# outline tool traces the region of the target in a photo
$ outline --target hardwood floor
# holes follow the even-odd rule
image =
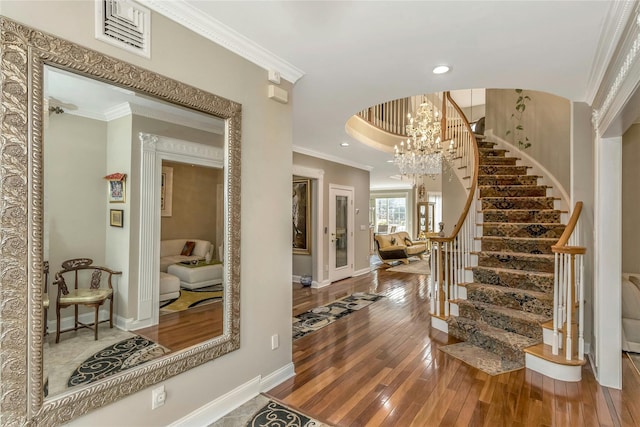
[[[620,391],[599,386],[588,364],[584,368],[582,381],[577,383],[557,381],[526,369],[492,377],[438,350],[439,346],[455,342],[445,334],[430,327],[426,276],[387,272],[381,268],[369,274],[335,283],[325,289],[313,290],[294,284],[293,297],[293,315],[358,291],[381,293],[387,296],[367,307],[293,342],[293,359],[297,375],[269,391],[267,395],[321,421],[338,426],[620,426],[640,426],[640,377],[625,355],[623,362],[624,389]]]
[[[213,338],[222,334],[223,328],[223,305],[221,301],[210,303],[174,313],[166,314],[160,316],[158,325],[132,331],[158,343],[172,351],[178,351],[203,342]],[[204,329],[202,325],[208,325]]]

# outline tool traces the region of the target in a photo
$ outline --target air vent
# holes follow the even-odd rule
[[[96,0],[96,38],[126,50],[148,58],[150,57],[150,10],[128,0]]]

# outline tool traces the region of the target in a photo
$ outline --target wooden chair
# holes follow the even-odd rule
[[[105,267],[92,265],[93,259],[80,258],[64,261],[62,265],[63,270],[56,273],[54,283],[58,288],[56,306],[57,325],[56,337],[57,344],[61,333],[82,328],[88,328],[94,330],[94,339],[98,340],[98,332],[99,318],[99,307],[108,299],[110,304],[109,317],[110,328],[113,328],[113,297],[112,276],[123,274]],[[73,305],[75,309],[75,319],[74,327],[61,331],[61,319],[60,310]],[[79,305],[94,307],[95,317],[93,324],[85,324],[79,321]],[[66,284],[69,279],[73,280],[74,285],[71,290]],[[89,279],[88,272],[83,274],[83,270],[93,270]],[[88,278],[88,286],[79,286],[81,282],[86,283]],[[107,274],[106,280],[103,280],[103,273]]]

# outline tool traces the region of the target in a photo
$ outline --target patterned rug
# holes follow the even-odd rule
[[[371,294],[362,292],[358,292],[335,301],[326,305],[314,308],[293,318],[293,340],[298,339],[310,333],[320,329],[328,325],[345,316],[363,308],[382,298],[384,295]]]
[[[257,412],[253,417],[245,426],[250,427],[314,427],[327,425],[320,422],[291,409],[277,403],[273,401],[269,401],[269,403]]]
[[[208,287],[192,290],[180,289],[180,295],[177,299],[166,301],[160,306],[160,315],[182,311],[194,307],[222,300],[223,294],[222,285],[214,285]]]
[[[396,272],[400,272],[418,274],[430,274],[430,261],[428,258],[424,259],[412,258],[409,264],[405,264],[401,263],[399,265],[389,268],[385,271]]]
[[[497,354],[491,352],[479,347],[473,345],[465,342],[440,347],[439,349],[444,352],[463,361],[464,362],[492,376],[498,375],[520,369],[525,366],[520,363],[500,358]]]
[[[170,350],[152,341],[137,335],[130,338],[120,341],[101,350],[93,355],[78,366],[69,378],[67,385],[69,387],[90,383],[106,377],[134,367],[162,356],[170,351]]]

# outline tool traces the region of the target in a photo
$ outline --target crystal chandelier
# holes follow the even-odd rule
[[[393,163],[397,165],[402,175],[411,178],[415,183],[423,176],[427,175],[434,178],[444,170],[449,168],[455,154],[455,144],[453,139],[449,140],[448,147],[444,148],[441,139],[441,124],[438,112],[429,101],[425,100],[415,111],[415,118],[408,114],[407,118],[406,133],[409,138],[406,142],[402,142],[399,148],[396,144]]]

